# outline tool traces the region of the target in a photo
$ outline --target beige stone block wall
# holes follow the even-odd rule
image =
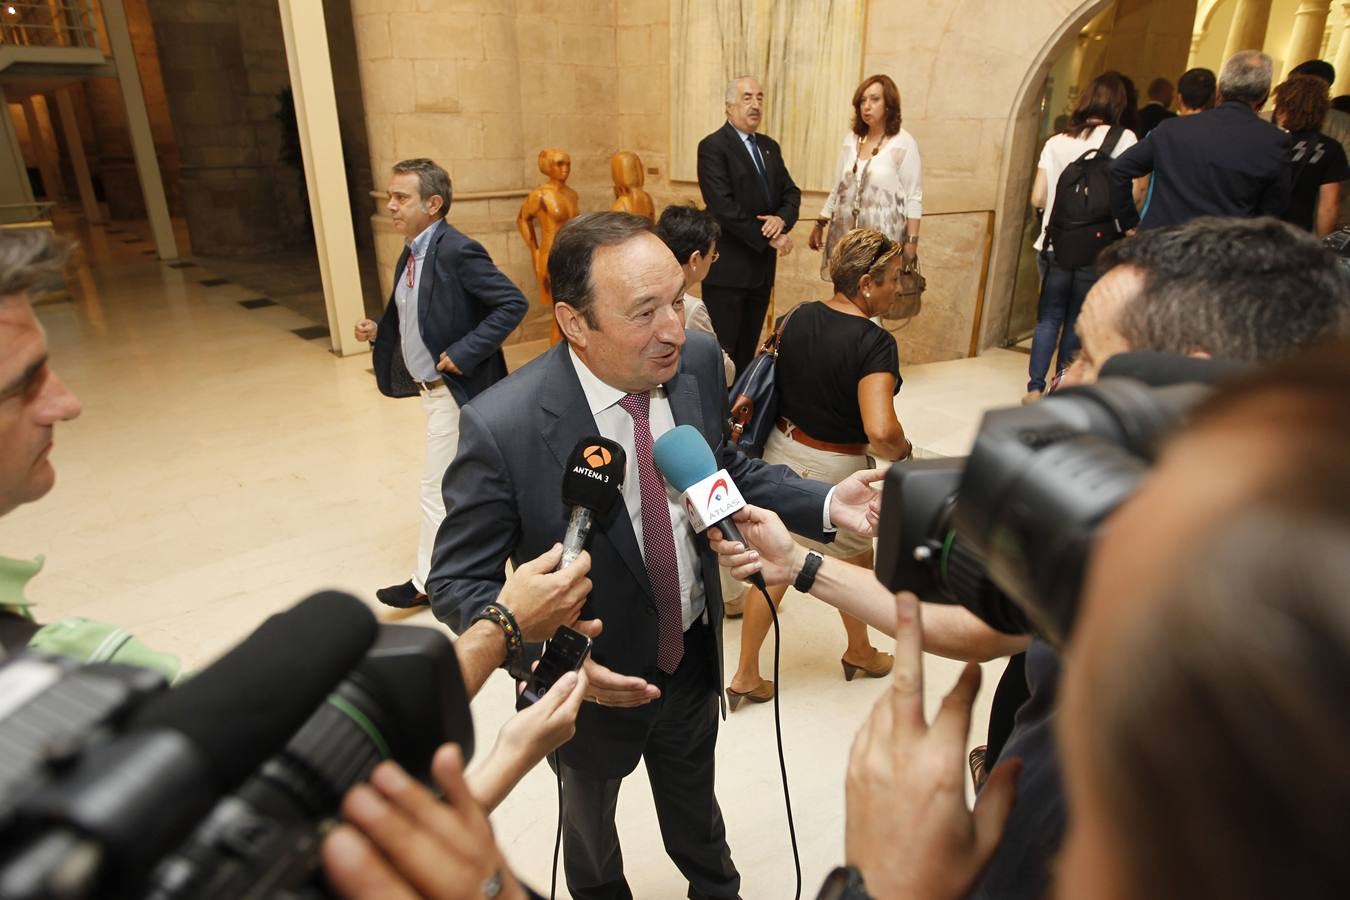
[[[562,6],[550,0],[518,0],[514,5],[486,0],[352,0],[367,112],[375,190],[381,190],[388,167],[401,156],[429,155],[447,165],[459,193],[527,190],[543,180],[535,168],[538,149],[556,145],[572,153],[574,186],[586,211],[607,208],[612,197],[607,159],[620,148],[640,153],[657,206],[699,198],[696,184],[672,181],[669,172],[671,91],[671,0],[582,0]],[[977,347],[995,346],[1006,333],[1024,209],[1037,151],[1036,105],[1050,62],[1068,47],[1080,27],[1110,0],[1047,0],[1031,5],[994,0],[870,0],[862,71],[889,73],[902,88],[905,125],[919,141],[925,172],[925,220],[921,255],[930,290],[923,315],[899,334],[903,357],[908,363],[965,356],[978,321]],[[481,241],[529,297],[536,293],[528,259],[514,229],[515,198],[495,198],[472,204],[455,202],[449,221]],[[780,312],[829,288],[819,279],[819,257],[805,249],[807,227],[794,231],[798,249],[780,267],[776,303]],[[386,291],[400,242],[379,219],[376,225],[381,277]],[[824,197],[810,192],[803,197],[803,217],[812,218]],[[849,96],[839,97],[840,116],[847,117]],[[821,137],[833,147],[840,137],[832,130]],[[992,247],[987,268],[983,253],[987,234]]]

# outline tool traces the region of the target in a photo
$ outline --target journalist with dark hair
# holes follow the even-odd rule
[[[569,518],[560,494],[565,462],[578,441],[597,434],[624,447],[628,465],[617,515],[598,525],[590,543],[594,589],[581,614],[604,622],[585,667],[591,685],[572,740],[557,753],[563,786],[564,865],[568,890],[577,898],[629,896],[614,818],[620,784],[642,759],[646,763],[665,848],[690,885],[690,897],[736,898],[740,888],[714,791],[714,755],[722,684],[722,598],[716,558],[703,536],[694,534],[679,495],[669,491],[655,467],[652,443],[677,425],[691,425],[702,434],[745,497],[776,506],[798,532],[821,540],[836,527],[870,534],[869,505],[878,471],[857,474],[834,488],[798,478],[787,469],[752,460],[722,442],[728,404],[717,341],[705,334],[684,331],[681,313],[685,275],[646,219],[620,213],[594,213],[577,217],[561,229],[549,258],[557,322],[565,340],[464,407],[460,448],[444,480],[448,516],[439,531],[430,582],[435,615],[458,631],[487,615],[497,621],[505,562],[533,557],[562,537]]]

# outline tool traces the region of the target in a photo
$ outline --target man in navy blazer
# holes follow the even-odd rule
[[[426,450],[421,485],[421,521],[418,557],[411,580],[377,591],[377,597],[389,606],[410,607],[428,603],[425,586],[437,529],[445,515],[441,489],[443,475],[457,448],[461,405],[507,375],[501,345],[526,314],[529,305],[519,289],[498,270],[483,247],[445,222],[452,191],[448,173],[430,159],[409,159],[394,165],[388,187],[388,209],[394,226],[405,235],[406,244],[396,266],[393,292],[379,324],[366,318],[355,326],[357,340],[373,340],[373,365],[379,390],[388,397],[420,396],[427,419]]]
[[[589,538],[593,589],[580,615],[603,623],[586,666],[589,685],[573,739],[558,751],[563,784],[564,864],[568,888],[573,898],[630,898],[613,817],[621,779],[645,761],[666,851],[689,883],[689,897],[736,898],[740,880],[727,845],[723,820],[712,788],[721,691],[723,602],[716,560],[705,537],[693,533],[680,498],[644,459],[644,446],[678,424],[697,427],[748,501],[772,506],[800,534],[826,540],[836,526],[870,533],[869,502],[877,496],[864,472],[832,488],[745,456],[722,440],[728,405],[720,350],[711,336],[683,329],[683,272],[646,219],[617,212],[578,216],[560,231],[549,258],[557,321],[565,340],[463,408],[461,447],[445,478],[446,517],[438,536],[429,583],[433,612],[458,632],[484,616],[497,621],[506,560],[518,564],[537,557],[563,538],[570,514],[560,495],[566,461],[578,442],[597,435],[618,442],[628,454],[623,501]]]
[[[764,95],[758,80],[747,75],[729,83],[725,100],[728,123],[699,142],[697,154],[698,178],[704,202],[720,226],[719,254],[703,283],[702,297],[722,346],[741,372],[754,356],[775,280],[777,256],[791,252],[789,233],[798,220],[801,193],[788,172],[776,141],[758,133],[762,118]]]
[[[1271,89],[1273,66],[1270,56],[1252,50],[1235,54],[1225,64],[1218,80],[1219,106],[1202,113],[1165,120],[1111,163],[1110,173],[1113,213],[1121,231],[1183,224],[1201,216],[1281,216],[1288,204],[1292,183],[1290,136],[1258,115]],[[1153,173],[1152,184],[1141,221],[1132,199],[1132,180]]]

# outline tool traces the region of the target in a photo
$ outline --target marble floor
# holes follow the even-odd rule
[[[292,331],[313,323],[283,306],[242,307],[254,293],[233,283],[216,284],[202,267],[170,268],[149,254],[143,227],[80,232],[84,261],[74,269],[71,299],[41,305],[54,367],[84,402],[82,418],[58,427],[53,457],[59,480],[51,495],[0,520],[0,551],[9,556],[46,555],[46,567],[28,590],[42,619],[81,614],[122,624],[156,647],[178,652],[188,667],[200,667],[254,628],[262,618],[317,589],[335,586],[372,603],[374,588],[405,579],[415,552],[417,479],[421,464],[423,421],[418,403],[385,400],[375,389],[367,357],[337,358],[323,340],[303,340]],[[790,593],[783,613],[782,705],[784,740],[807,897],[843,855],[843,777],[850,739],[888,681],[843,682],[838,663],[844,637],[836,613],[814,600]],[[722,723],[717,787],[746,899],[791,896],[792,869],[773,743],[772,709],[746,706]],[[926,453],[957,457],[969,447],[982,411],[1020,399],[1026,357],[994,350],[980,358],[908,368],[897,405],[907,430]],[[518,874],[547,891],[556,812],[553,776],[542,767],[531,773],[493,817],[498,838]],[[618,816],[629,878],[638,898],[684,897],[684,886],[661,846],[644,773],[640,770],[626,781]],[[473,703],[480,748],[486,748],[511,708],[511,684],[497,675]],[[925,662],[931,703],[955,681],[959,665],[931,657]],[[990,663],[975,719],[980,733],[1001,662]],[[739,623],[727,623],[728,653],[738,644]],[[426,612],[411,622],[440,627]]]

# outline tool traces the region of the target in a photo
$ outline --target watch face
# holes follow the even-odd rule
[[[816,900],[869,900],[868,896],[863,888],[861,875],[852,867],[837,867],[829,873]]]

